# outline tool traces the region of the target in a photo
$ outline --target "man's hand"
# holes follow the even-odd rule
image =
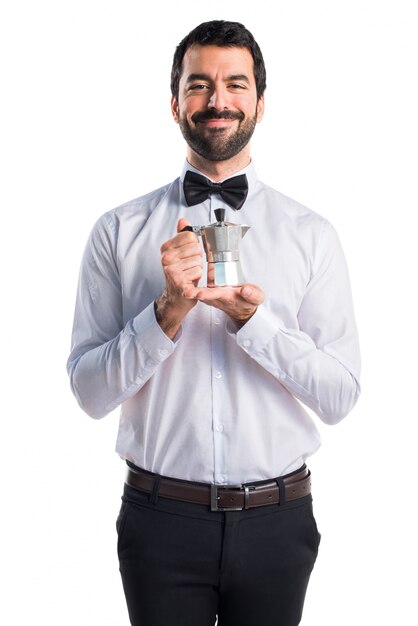
[[[251,284],[246,284],[239,287],[227,287],[199,288],[192,286],[186,286],[182,294],[187,298],[191,298],[194,303],[197,300],[219,309],[223,311],[240,326],[244,325],[254,314],[259,306],[265,299],[264,293],[258,286]]]
[[[162,329],[172,340],[179,329],[183,319],[196,303],[196,299],[183,297],[185,290],[196,287],[202,275],[202,249],[196,234],[189,231],[181,232],[184,227],[191,224],[188,220],[181,218],[178,223],[177,228],[178,234],[161,246],[161,261],[165,276],[166,284],[164,292],[155,302],[156,318]]]

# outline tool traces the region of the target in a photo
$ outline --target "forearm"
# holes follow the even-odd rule
[[[360,359],[356,331],[349,325],[339,338],[324,346],[317,346],[308,334],[298,329],[289,329],[264,308],[260,308],[254,316],[236,335],[236,341],[247,354],[273,375],[289,392],[311,409],[325,422],[329,424],[336,423],[346,416],[354,406],[360,393],[359,378]]]
[[[150,305],[143,313],[133,320],[114,338],[101,345],[88,348],[75,345],[68,361],[68,368],[72,389],[82,409],[93,418],[101,418],[139,391],[163,361],[171,355],[176,345],[164,334],[155,319],[153,305]]]
[[[175,349],[174,339],[179,333],[182,320],[196,303],[181,297],[183,281],[198,281],[201,275],[201,249],[195,234],[188,232],[182,233],[162,246],[162,262],[167,281],[163,293],[123,327],[123,292],[117,258],[116,226],[106,215],[97,224],[90,236],[83,259],[80,276],[73,331],[72,349],[67,366],[73,391],[80,405],[86,413],[95,418],[101,418],[139,391],[160,365]],[[186,221],[179,220],[179,230]],[[137,281],[142,280],[138,271]]]

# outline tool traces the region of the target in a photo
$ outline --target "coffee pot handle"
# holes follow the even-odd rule
[[[198,235],[202,234],[201,233],[201,227],[195,226],[191,226],[189,225],[182,228],[180,232],[184,232],[188,231],[193,232]]]

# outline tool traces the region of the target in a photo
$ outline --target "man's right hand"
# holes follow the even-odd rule
[[[202,275],[202,249],[196,234],[190,231],[181,232],[185,227],[191,225],[188,220],[181,218],[177,225],[177,235],[163,244],[161,248],[161,260],[166,282],[165,290],[155,302],[156,319],[163,330],[169,338],[173,339],[180,327],[183,319],[196,304],[197,300],[184,298],[182,294],[186,287],[196,287]]]

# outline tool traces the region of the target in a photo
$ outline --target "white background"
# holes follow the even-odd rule
[[[333,428],[320,425],[324,445],[309,464],[313,472],[316,517],[324,539],[307,595],[303,624],[327,626],[416,623],[416,476],[417,304],[416,219],[418,191],[417,3],[412,0],[279,0],[248,3],[186,0],[168,3],[125,0],[3,1],[0,18],[1,98],[1,266],[2,270],[1,543],[2,594],[0,621],[4,625],[41,624],[45,626],[121,626],[128,623],[115,550],[115,526],[125,467],[114,451],[118,413],[97,422],[82,414],[70,392],[65,366],[69,350],[75,291],[81,254],[93,223],[103,212],[172,180],[178,175],[186,151],[170,112],[169,78],[174,47],[197,24],[212,18],[242,21],[261,44],[267,68],[266,114],[253,139],[253,153],[259,178],[328,218],[338,230],[349,264],[363,354],[362,398],[347,420]]]

